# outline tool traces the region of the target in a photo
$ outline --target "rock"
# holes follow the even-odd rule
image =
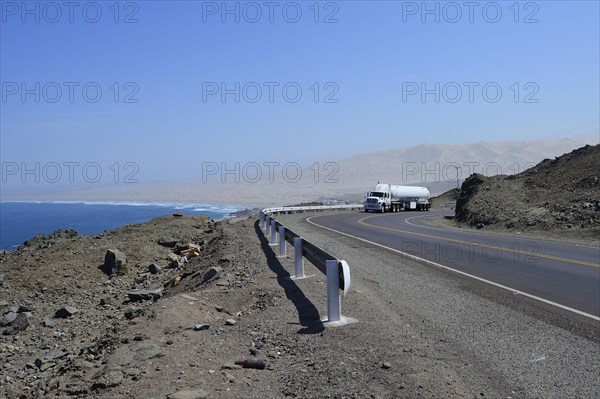
[[[228,363],[230,362],[226,363],[221,366],[221,370],[230,370],[241,369],[242,367],[243,366],[239,365],[232,363]]]
[[[135,277],[134,282],[136,284],[141,284],[147,280],[149,275],[149,273],[143,273]]]
[[[112,299],[107,297],[100,299],[100,305],[103,306],[110,305],[112,303]]]
[[[4,314],[0,320],[0,327],[4,327],[10,325],[17,317],[17,313],[15,312],[10,311],[5,314]]]
[[[233,326],[233,325],[237,324],[238,321],[234,319],[227,319],[225,322],[225,324],[229,326]]]
[[[55,316],[57,318],[68,318],[72,316],[78,312],[78,311],[79,310],[74,307],[67,305],[62,308],[56,311]]]
[[[167,399],[207,399],[211,396],[205,391],[200,389],[198,390],[181,390],[169,395],[167,395]]]
[[[155,301],[162,297],[162,291],[161,287],[156,289],[147,289],[132,291],[127,293],[129,300],[134,302],[138,302],[146,300],[153,300]]]
[[[55,362],[47,361],[49,362],[45,362],[39,366],[40,371],[44,372],[45,371],[52,368],[56,367],[56,363]]]
[[[167,256],[167,260],[168,262],[166,267],[169,268],[177,268],[181,266],[180,256],[177,256],[179,255],[173,253],[169,253]]]
[[[117,386],[121,384],[123,380],[123,373],[120,368],[107,368],[95,376],[94,379],[97,380],[92,386],[93,390],[110,388]]]
[[[180,276],[182,275],[177,275],[163,285],[166,288],[171,288],[177,286],[180,282],[182,277]]]
[[[104,272],[109,275],[117,274],[121,275],[126,274],[127,270],[126,267],[127,259],[124,253],[118,250],[114,249],[110,249],[106,251],[103,269]]]
[[[206,330],[210,328],[210,325],[208,324],[198,324],[194,326],[194,330],[197,331]]]
[[[162,270],[159,266],[153,263],[148,266],[148,271],[152,274],[157,274],[161,272]]]
[[[32,312],[33,310],[33,308],[31,304],[23,304],[19,305],[17,312],[20,313]]]
[[[236,381],[234,376],[228,372],[225,372],[223,373],[226,379],[231,383],[235,383]]]
[[[88,391],[88,387],[82,382],[68,382],[63,389],[67,395],[72,396],[83,397],[87,397]]]
[[[122,366],[134,365],[140,362],[151,359],[158,358],[164,356],[159,347],[147,341],[142,341],[140,342],[136,342],[126,345],[121,346],[115,349],[111,357],[111,364]]]
[[[42,322],[42,325],[46,327],[54,327],[56,324],[56,322],[52,320],[48,319],[44,319]]]
[[[481,229],[485,227],[485,224],[483,223],[478,223],[476,226],[477,229]]]
[[[143,310],[138,308],[128,308],[125,312],[124,314],[126,319],[130,320],[142,314]]]
[[[266,362],[262,360],[254,359],[247,359],[243,360],[237,361],[234,364],[239,365],[243,368],[264,369],[266,368]]]
[[[158,244],[163,246],[171,248],[176,246],[178,242],[178,240],[172,237],[164,236],[166,237],[162,237],[158,240]]]
[[[13,335],[25,329],[29,326],[29,323],[28,318],[26,313],[19,313],[17,316],[10,324],[4,332],[4,335]]]
[[[384,361],[382,362],[380,367],[383,369],[390,369],[391,367],[391,363],[388,362],[388,361]]]
[[[212,267],[206,271],[203,275],[202,279],[204,283],[208,282],[219,276],[223,270],[221,267]]]

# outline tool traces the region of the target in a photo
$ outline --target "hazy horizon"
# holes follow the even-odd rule
[[[9,177],[13,185],[4,184],[4,189],[0,193],[0,201],[50,201],[156,203],[186,203],[228,205],[243,207],[289,205],[301,202],[339,200],[360,201],[365,191],[369,190],[378,181],[396,184],[426,186],[433,195],[438,195],[459,184],[473,172],[487,175],[520,173],[545,159],[559,156],[588,144],[596,145],[600,139],[593,135],[579,135],[575,137],[544,141],[482,142],[458,145],[430,144],[392,149],[381,152],[362,154],[334,161],[319,161],[303,165],[294,162],[236,163],[236,166],[213,163],[204,164],[203,173],[193,178],[148,182],[139,181],[113,183],[105,181],[65,184],[57,184],[44,179],[44,173],[22,175],[15,173]],[[40,183],[32,184],[35,177],[41,178]]]

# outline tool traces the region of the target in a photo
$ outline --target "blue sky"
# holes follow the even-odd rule
[[[2,161],[30,165],[36,162],[96,162],[104,166],[134,162],[143,181],[199,177],[201,162],[292,161],[306,163],[426,143],[454,143],[558,137],[599,131],[599,1],[493,2],[455,2],[349,1],[329,2],[212,2],[192,1],[80,2],[71,10],[61,2],[1,2],[0,75],[2,86],[0,125],[0,154]],[[223,85],[229,92],[222,98]]]

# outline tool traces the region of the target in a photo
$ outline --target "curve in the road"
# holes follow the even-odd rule
[[[365,216],[364,213],[345,213],[336,215],[316,216],[306,219],[312,224],[398,253],[405,257],[458,273],[498,287],[560,308],[599,321],[600,307],[600,266],[596,260],[597,248],[578,246],[576,252],[570,246],[544,240],[536,240],[529,237],[488,236],[494,243],[487,242],[475,231],[460,231],[435,227],[437,235],[428,234],[417,230],[427,227],[409,223],[402,229],[395,227],[407,219],[408,215],[397,214]],[[406,249],[441,242],[447,242],[481,248],[498,249],[507,253],[490,264],[489,259],[481,257],[459,264],[444,264],[437,259],[432,260],[416,252],[410,253]],[[510,240],[535,243],[536,251],[528,251],[527,256],[522,256],[523,249],[511,249]],[[543,264],[532,262],[528,264],[522,261],[532,256],[544,260]],[[497,245],[498,240],[507,245]]]
[[[381,226],[367,223],[366,220],[374,217],[375,216],[370,216],[359,219],[357,223],[381,229],[407,234],[442,240],[457,243],[493,249],[498,249],[499,247],[495,244],[488,244],[479,242],[463,240],[440,236],[399,229],[391,227]],[[544,254],[533,251],[529,251],[528,256],[532,256],[542,258],[560,261],[561,262],[572,263],[585,266],[600,268],[600,264],[569,258]],[[520,249],[515,249],[503,246],[499,249],[512,253],[519,253],[524,252]],[[404,220],[410,225],[407,220]]]

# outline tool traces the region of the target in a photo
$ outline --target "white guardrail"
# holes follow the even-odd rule
[[[287,214],[299,212],[309,212],[333,210],[344,210],[363,209],[362,205],[350,205],[312,206],[297,206],[265,208],[260,213],[260,226],[267,238],[270,236],[271,245],[279,245],[279,257],[286,257],[286,241],[294,247],[295,275],[291,278],[295,280],[307,278],[304,271],[304,257],[308,260],[323,273],[327,276],[327,317],[322,320],[325,326],[338,326],[356,322],[356,320],[351,318],[342,316],[340,288],[345,298],[351,287],[350,269],[346,261],[339,259],[301,237],[277,221],[273,216],[277,214]]]

